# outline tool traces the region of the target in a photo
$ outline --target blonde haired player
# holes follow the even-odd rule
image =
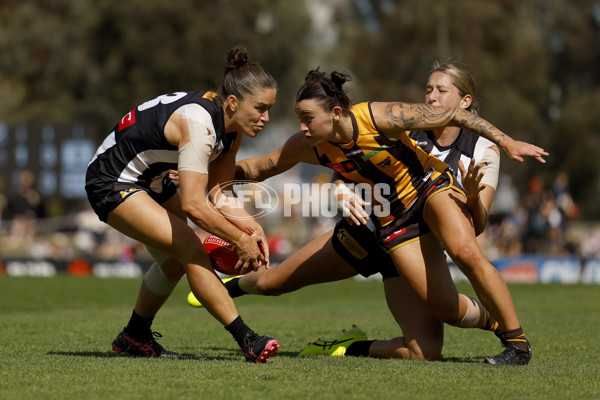
[[[389,276],[384,275],[388,302],[406,337],[397,340],[370,343],[357,353],[364,355],[427,359],[439,358],[443,338],[441,320],[457,326],[494,329],[495,325],[484,307],[474,299],[457,294],[438,243],[419,219],[421,215],[413,213],[415,221],[408,214],[406,228],[395,229],[380,237],[380,244],[386,243],[391,254],[402,249],[401,255],[421,242],[429,249],[421,254],[427,260],[425,265],[417,259],[395,259],[391,268],[387,265]],[[435,166],[432,173],[428,175],[429,168],[413,167],[413,173],[423,168],[420,185],[426,188],[410,189],[420,193],[431,192],[412,210],[427,207],[432,189],[436,197],[446,191],[447,183],[439,179],[446,166],[416,151],[417,143],[402,139],[397,143],[384,137],[376,140],[385,145],[359,144],[361,126],[354,123],[354,111],[341,87],[347,78],[342,74],[332,74],[331,80],[314,70],[298,95],[297,109],[301,120],[301,133],[294,136],[281,148],[266,157],[238,163],[249,178],[266,177],[279,173],[300,161],[326,164],[337,171],[346,173],[349,182],[367,170],[378,171],[365,162],[377,163],[381,168],[392,165],[390,154],[400,157],[403,150],[410,159],[410,152],[416,152],[420,161]],[[250,283],[253,274],[228,284],[230,293],[235,296],[239,291],[277,294],[294,290],[305,285],[339,279],[359,273],[370,274],[369,265],[378,258],[371,258],[368,251],[356,251],[356,243],[377,250],[368,240],[369,232],[360,234],[362,240],[354,240],[354,246],[336,246],[336,242],[350,241],[347,227],[339,229],[339,223],[331,239],[331,233],[314,240],[275,269],[262,274],[255,282],[254,289]],[[436,88],[428,89],[427,102],[434,106],[439,93],[453,88],[454,109],[442,107],[437,109],[393,103],[387,105],[388,117],[402,118],[402,128],[451,126],[460,123],[446,119],[450,113],[460,114],[464,126],[482,133],[499,132],[479,118],[471,118],[454,110],[469,109],[472,97],[459,93],[456,86],[436,83]],[[494,160],[498,155],[495,150],[488,151],[484,149],[482,153],[491,160],[476,166],[469,162],[468,171],[463,168],[469,199],[478,201],[471,206],[487,208],[480,194],[488,185],[480,185],[482,174],[480,169],[487,168],[493,182]],[[515,342],[527,344],[519,328],[512,331],[503,328],[499,333],[508,350],[496,357],[488,357],[486,361],[493,364],[511,363],[522,364],[529,361],[530,355],[528,346],[523,350],[514,346]],[[548,154],[535,146],[513,141],[502,134],[498,133],[505,150],[514,158],[520,160],[522,155],[534,156],[543,162],[541,155]],[[448,129],[449,136],[469,138],[469,133],[462,134],[460,129]],[[428,282],[436,289],[427,294],[419,282]],[[342,153],[363,158],[348,157],[336,163],[334,157]],[[475,235],[470,239],[467,228],[464,238],[472,250]],[[326,139],[329,153],[319,151],[319,147]],[[425,267],[431,270],[423,281],[419,277]],[[466,229],[459,218],[456,232]],[[411,208],[414,203],[408,202],[397,207]],[[367,121],[369,117],[361,108],[361,118]],[[307,103],[307,109],[300,106],[310,99],[318,99]],[[322,269],[312,268],[317,260]],[[358,213],[354,215],[363,221],[365,216]],[[382,133],[369,133],[378,139]],[[339,262],[340,256],[351,264]],[[318,148],[315,153],[309,147],[314,145]],[[428,183],[433,175],[437,176],[434,182]],[[344,254],[343,247],[352,249]],[[389,150],[397,145],[400,150]],[[437,77],[436,70],[430,77]],[[382,232],[381,220],[378,230]],[[372,154],[381,154],[378,159]],[[403,277],[397,279],[399,271]],[[453,253],[460,260],[461,255]],[[388,179],[382,174],[381,179]]]

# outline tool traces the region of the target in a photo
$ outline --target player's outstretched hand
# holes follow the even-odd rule
[[[532,157],[537,159],[540,163],[544,163],[547,161],[542,157],[550,155],[545,150],[535,145],[528,143],[510,139],[512,140],[504,140],[501,144],[503,149],[511,159],[519,162],[523,162],[525,157]]]

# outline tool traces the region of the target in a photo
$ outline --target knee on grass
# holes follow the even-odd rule
[[[407,359],[421,361],[434,361],[440,358],[442,349],[442,342],[434,339],[430,340],[423,338],[420,341],[412,340],[407,343],[404,337],[398,337],[388,340],[378,340],[372,343],[369,351],[372,357],[383,358],[388,358]]]

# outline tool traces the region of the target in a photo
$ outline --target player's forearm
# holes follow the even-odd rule
[[[462,127],[499,145],[504,141],[512,139],[484,119],[468,111],[462,109],[433,106],[426,104],[388,103],[385,108],[385,117],[386,123],[397,130],[410,130],[431,129],[440,128],[448,126],[455,126]]]
[[[262,181],[284,171],[278,168],[270,157],[262,157],[260,158],[253,158],[240,161],[236,163],[235,179],[240,180],[245,180]]]

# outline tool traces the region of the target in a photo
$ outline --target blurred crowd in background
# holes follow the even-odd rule
[[[596,113],[600,96],[600,0],[527,0],[516,2],[493,0],[475,3],[469,0],[411,2],[396,0],[304,0],[296,2],[250,0],[155,2],[132,0],[123,2],[55,1],[5,1],[0,4],[0,88],[0,258],[72,259],[78,257],[125,261],[149,256],[142,247],[100,222],[87,203],[83,189],[87,163],[114,123],[135,105],[166,92],[215,88],[227,51],[238,44],[247,48],[254,59],[267,67],[279,83],[278,99],[271,111],[271,121],[261,136],[245,143],[241,150],[264,155],[297,129],[293,101],[297,89],[309,70],[319,66],[324,71],[340,70],[352,74],[350,85],[352,100],[423,102],[428,72],[432,62],[453,59],[463,62],[477,78],[482,104],[481,115],[515,138],[539,145],[550,153],[546,164],[505,162],[486,231],[480,240],[490,260],[524,254],[600,257],[600,208],[594,199],[600,191],[600,167],[596,152],[600,145],[600,113]],[[274,262],[280,260],[335,223],[335,217],[307,217],[298,212],[286,218],[276,210],[260,220],[270,238]],[[319,172],[278,178],[304,182],[323,181]]]
[[[566,173],[559,173],[551,186],[545,186],[539,178],[535,176],[529,179],[526,192],[518,192],[509,175],[501,175],[486,230],[480,237],[480,242],[491,260],[522,255],[570,255],[582,258],[600,258],[600,228],[595,224],[587,224],[579,219],[579,209],[572,199],[569,189],[569,179]],[[55,260],[68,260],[84,258],[129,262],[137,259],[144,260],[150,257],[144,247],[101,222],[83,200],[79,211],[59,217],[47,217],[43,197],[36,189],[36,175],[24,169],[19,175],[18,183],[10,188],[5,188],[0,196],[0,258],[21,258]],[[339,217],[304,216],[300,204],[291,207],[291,216],[284,216],[281,204],[279,208],[259,220],[268,234],[273,264],[280,262],[313,238],[332,228]],[[279,193],[280,203],[287,201],[281,187],[282,182],[300,182],[307,179],[294,173],[281,176],[280,181],[270,183]],[[318,171],[307,182],[328,183],[328,176]]]

